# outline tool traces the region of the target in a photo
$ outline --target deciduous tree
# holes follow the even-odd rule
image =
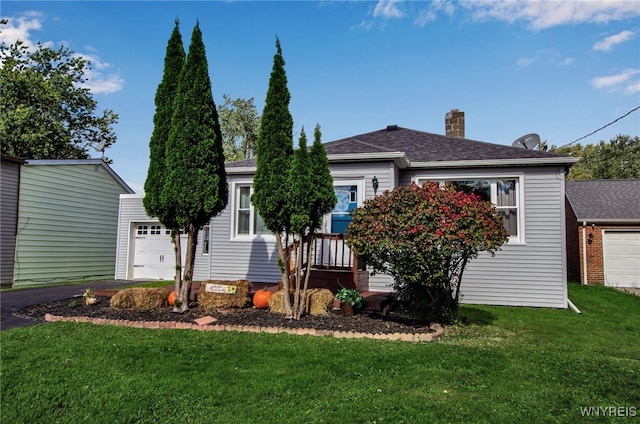
[[[223,95],[224,102],[218,109],[223,140],[223,145],[225,157],[227,161],[234,161],[252,158],[255,154],[256,144],[259,132],[260,124],[260,117],[257,113],[256,108],[253,102],[253,97],[247,100],[239,98],[233,100],[227,94]]]
[[[393,277],[399,300],[417,316],[443,322],[451,322],[457,319],[462,274],[468,261],[478,256],[479,252],[486,251],[492,254],[508,239],[501,216],[489,202],[483,201],[476,195],[458,191],[450,184],[442,188],[436,183],[427,183],[421,187],[415,184],[408,187],[399,187],[364,202],[363,206],[352,212],[352,221],[347,228],[345,236],[347,244],[365,259],[374,272],[387,274]]]
[[[97,104],[90,90],[81,86],[85,79],[85,72],[90,69],[91,64],[64,47],[55,50],[37,43],[33,51],[20,40],[10,46],[0,43],[0,57],[2,61],[0,72],[0,133],[1,153],[31,159],[82,159],[90,157],[89,146],[107,148],[117,141],[112,127],[119,117],[110,109],[97,114]]]
[[[640,136],[632,137],[628,135],[620,135],[606,142],[602,140],[596,145],[591,144],[584,146],[580,144],[558,147],[552,145],[548,151],[581,158],[581,160],[572,166],[567,175],[567,179],[581,180],[586,179],[619,179],[640,178]]]

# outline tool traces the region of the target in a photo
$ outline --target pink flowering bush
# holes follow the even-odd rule
[[[415,184],[408,187],[399,187],[364,202],[363,206],[352,213],[352,221],[346,231],[345,237],[349,246],[363,257],[374,273],[383,273],[392,276],[395,281],[395,288],[399,301],[417,317],[445,322],[452,322],[458,319],[459,292],[462,275],[467,262],[483,251],[493,254],[506,242],[508,236],[501,217],[493,205],[475,195],[457,191],[450,183],[441,188],[437,183],[426,183],[421,187]]]

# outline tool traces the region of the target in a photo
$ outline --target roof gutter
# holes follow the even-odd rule
[[[410,168],[431,169],[454,168],[509,166],[524,166],[563,165],[572,164],[578,162],[580,158],[568,157],[525,158],[515,159],[488,159],[445,161],[415,162],[411,162],[407,157],[405,152],[395,152],[346,153],[327,155],[329,162],[353,162],[393,160],[399,168],[403,169]],[[227,167],[226,172],[232,174],[240,174],[255,173],[257,167],[251,166],[249,167]]]
[[[640,219],[636,218],[627,218],[629,219],[622,218],[614,219],[616,218],[611,219],[603,218],[594,218],[590,219],[586,218],[581,218],[577,220],[579,221],[586,222],[596,224],[640,224]]]
[[[396,151],[398,152],[381,152],[359,153],[352,153],[330,154],[327,155],[329,162],[349,162],[393,160],[399,167],[404,168],[411,167],[411,163],[404,152]]]
[[[531,158],[509,159],[472,160],[452,161],[415,162],[410,164],[410,167],[423,168],[448,168],[471,167],[515,166],[546,165],[563,165],[572,164],[578,162],[580,158],[566,157],[551,157],[547,158]]]
[[[227,174],[255,174],[256,170],[256,166],[249,166],[247,167],[225,167],[225,170]]]

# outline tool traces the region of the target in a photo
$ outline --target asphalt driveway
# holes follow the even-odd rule
[[[134,284],[138,282],[124,280],[112,280],[108,281],[103,281],[52,287],[25,288],[17,290],[6,291],[0,293],[0,330],[23,326],[34,325],[35,321],[25,317],[16,316],[14,312],[24,307],[36,304],[49,302],[58,300],[69,299],[75,296],[81,296],[86,288],[90,288],[96,290],[110,289]]]

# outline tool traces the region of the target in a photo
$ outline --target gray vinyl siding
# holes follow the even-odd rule
[[[141,223],[160,223],[157,219],[149,217],[146,213],[142,201],[144,195],[130,194],[123,194],[119,196],[117,239],[115,265],[115,279],[133,279],[133,266],[135,247],[135,225]],[[193,281],[200,281],[208,280],[210,278],[209,269],[209,254],[203,254],[203,232],[199,231],[194,268]]]
[[[20,190],[17,242],[14,271],[14,285],[19,286],[37,284],[114,278],[114,271],[119,194],[126,192],[125,188],[117,182],[104,166],[93,164],[77,164],[73,165],[26,165],[22,167]]]
[[[18,211],[18,200],[20,176],[20,164],[8,161],[2,160],[0,180],[0,209],[1,213],[0,220],[0,285],[5,286],[10,286],[13,281],[13,272],[16,241],[16,231]]]
[[[273,283],[281,280],[281,274],[278,265],[278,255],[274,236],[270,235],[250,237],[239,237],[235,236],[233,212],[236,200],[236,184],[251,184],[253,175],[228,175],[229,191],[229,203],[222,213],[211,221],[212,234],[211,239],[211,278],[217,280],[225,280],[246,279],[255,283]]]
[[[278,256],[275,237],[270,235],[249,238],[235,237],[234,220],[232,216],[235,202],[235,184],[252,184],[253,174],[240,175],[228,174],[230,197],[230,202],[221,215],[212,220],[211,259],[211,276],[215,279],[227,280],[234,279],[246,279],[253,282],[275,282],[280,281],[282,275],[278,266]],[[351,180],[362,181],[364,189],[364,199],[374,197],[372,182],[374,176],[379,180],[378,194],[388,188],[392,187],[395,179],[393,162],[387,161],[359,164],[357,168],[348,163],[332,163],[330,166],[334,181],[345,180]]]
[[[469,170],[457,172],[460,176],[469,175],[480,175],[483,171],[489,177],[497,175],[521,175],[521,189],[524,195],[524,204],[520,206],[524,211],[524,243],[507,243],[493,256],[484,253],[469,263],[464,272],[461,291],[463,303],[520,306],[528,306],[566,308],[566,285],[564,237],[564,170],[559,167],[542,168]],[[404,176],[404,183],[410,183],[412,176],[426,176],[426,172],[415,172]],[[447,171],[441,175],[451,176],[456,171]],[[430,172],[434,179],[438,179],[438,173]]]

